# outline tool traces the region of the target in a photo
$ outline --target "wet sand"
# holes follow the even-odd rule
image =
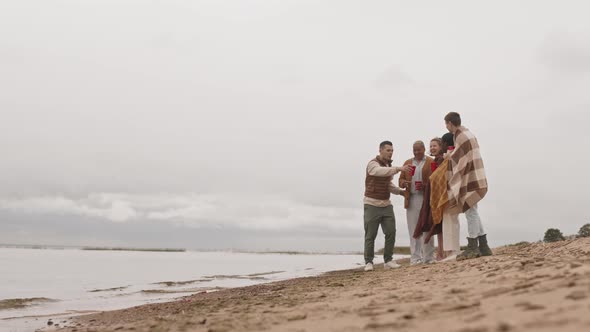
[[[470,332],[507,331],[590,331],[590,238],[546,244],[540,243],[498,248],[494,250],[494,256],[459,262],[455,261],[429,265],[405,266],[400,269],[384,271],[380,265],[373,271],[351,270],[327,273],[321,276],[295,279],[273,283],[192,295],[175,302],[145,305],[127,309],[94,314],[68,319],[66,327],[60,326],[56,330],[67,331],[276,331],[445,331]]]

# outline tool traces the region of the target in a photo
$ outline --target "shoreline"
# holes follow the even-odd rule
[[[262,254],[267,255],[271,254],[282,255],[363,255],[362,251],[339,251],[335,252],[325,251],[305,251],[283,250],[256,250],[234,249],[229,248],[223,249],[198,249],[176,248],[152,248],[130,247],[93,246],[44,245],[42,244],[31,245],[27,244],[0,244],[0,249],[23,249],[46,250],[74,250],[97,251],[110,251],[133,252],[169,252],[173,253],[186,252],[209,253],[228,253],[251,254]],[[396,246],[394,249],[394,255],[410,255],[410,246]],[[382,253],[383,248],[376,250],[376,255]]]
[[[57,324],[57,318],[76,316],[82,311],[100,312],[118,310],[153,303],[165,303],[194,294],[247,286],[262,283],[268,283],[300,277],[318,275],[327,271],[353,268],[360,265],[358,256],[343,257],[330,255],[325,257],[289,257],[277,255],[269,258],[260,258],[265,255],[245,255],[231,253],[220,255],[204,252],[205,256],[198,255],[189,259],[192,262],[206,262],[212,259],[218,259],[221,263],[204,270],[197,265],[191,270],[178,264],[172,264],[177,269],[172,273],[161,270],[143,270],[150,275],[138,279],[138,275],[122,274],[114,279],[101,279],[103,277],[110,278],[109,274],[120,264],[107,264],[112,268],[102,268],[103,273],[97,278],[84,273],[91,279],[75,279],[84,283],[75,283],[75,287],[43,293],[35,292],[24,293],[21,297],[15,291],[0,302],[0,327],[1,331],[31,331],[45,327],[50,317]],[[79,251],[80,254],[68,255],[65,260],[60,253],[61,262],[86,260],[87,253],[97,256],[91,252]],[[239,265],[243,257],[258,264]],[[226,268],[223,262],[237,263],[236,268]],[[68,270],[68,273],[78,273],[80,266]],[[112,252],[106,257],[120,257],[118,253]],[[46,260],[53,260],[54,253],[46,255]],[[48,283],[53,279],[44,277]],[[186,253],[177,253],[177,257]],[[166,257],[167,254],[154,257]],[[92,280],[104,280],[98,282]]]
[[[46,328],[42,331],[209,331],[344,331],[389,330],[417,331],[427,329],[450,331],[554,331],[578,331],[590,328],[590,317],[586,314],[590,308],[590,237],[547,244],[539,243],[494,248],[494,256],[458,262],[454,261],[430,265],[406,266],[396,270],[384,271],[380,265],[374,272],[364,272],[360,269],[330,272],[314,277],[306,277],[187,296],[172,302],[143,305],[126,309],[74,317],[67,320],[66,326]]]
[[[70,317],[83,310],[102,311],[118,310],[151,303],[169,302],[184,296],[222,288],[234,288],[301,277],[318,275],[327,271],[347,269],[359,266],[363,256],[355,255],[268,255],[208,252],[164,253],[140,253],[100,252],[77,250],[54,250],[0,249],[0,258],[12,263],[8,269],[12,274],[3,275],[6,289],[0,302],[0,320],[0,331],[26,332],[45,327],[46,319],[32,328],[22,326],[40,319],[39,315],[60,315],[71,312]],[[54,299],[50,302],[41,302],[45,299]],[[61,267],[48,269],[44,266]]]

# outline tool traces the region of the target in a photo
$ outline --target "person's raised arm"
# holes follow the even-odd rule
[[[408,165],[400,167],[394,166],[388,167],[380,166],[378,162],[372,160],[367,167],[367,172],[370,176],[385,177],[392,176],[396,174],[401,171],[402,172],[410,172],[410,166]]]

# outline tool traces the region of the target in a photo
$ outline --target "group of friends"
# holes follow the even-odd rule
[[[426,147],[424,141],[416,141],[413,145],[414,157],[409,159],[400,167],[392,166],[393,144],[389,141],[380,142],[379,154],[367,164],[366,172],[364,202],[364,249],[365,271],[373,271],[374,244],[380,225],[385,237],[384,256],[384,268],[389,269],[402,267],[392,259],[396,236],[396,222],[392,204],[390,198],[391,194],[405,196],[404,204],[407,211],[407,224],[410,237],[410,264],[430,264],[439,261],[455,259],[460,260],[492,255],[478,210],[478,204],[486,195],[488,186],[478,142],[472,132],[462,125],[460,113],[450,112],[443,118],[448,132],[441,137],[434,137],[429,144],[430,157],[426,155]],[[467,248],[460,252],[459,216],[463,212],[467,220],[468,241]],[[393,184],[393,175],[400,173],[398,185]],[[438,248],[433,244],[436,235]]]

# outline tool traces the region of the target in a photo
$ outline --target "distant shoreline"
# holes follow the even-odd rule
[[[22,249],[53,250],[76,250],[99,251],[131,251],[154,252],[185,252],[188,251],[184,248],[145,248],[123,247],[115,247],[73,246],[40,245],[20,245],[4,244],[0,244],[0,248]]]
[[[41,245],[11,244],[0,244],[0,248],[31,249],[45,249],[62,250],[71,249],[93,251],[127,251],[150,252],[225,252],[232,253],[255,254],[269,254],[292,255],[363,255],[363,252],[357,251],[329,252],[313,251],[272,250],[262,251],[251,250],[223,249],[216,250],[210,249],[197,249],[175,248],[145,248],[123,247],[105,247],[95,246]],[[410,255],[410,248],[407,246],[396,246],[394,249],[394,254],[403,255]],[[384,249],[376,250],[376,255],[382,255]]]
[[[93,251],[129,251],[152,252],[186,252],[186,249],[182,248],[178,249],[172,248],[135,248],[113,247],[83,247],[82,250]]]

